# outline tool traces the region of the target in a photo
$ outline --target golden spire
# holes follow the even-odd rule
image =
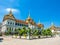
[[[40,18],[38,23],[39,25],[40,23]]]
[[[51,25],[51,29],[54,30],[56,29],[54,23],[52,21]]]
[[[12,10],[10,8],[10,14],[12,14]]]
[[[28,18],[26,19],[31,19],[30,15],[30,11],[29,10]]]
[[[10,9],[9,15],[12,16],[12,10]]]
[[[32,19],[30,17],[30,12],[29,10],[28,19]]]
[[[30,16],[30,12],[29,10],[28,19],[27,17],[26,22],[33,22],[32,18]]]
[[[51,26],[54,26],[54,23],[52,21]]]

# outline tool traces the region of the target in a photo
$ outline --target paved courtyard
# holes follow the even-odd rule
[[[60,45],[60,37],[51,38],[41,39],[28,40],[24,39],[17,39],[9,37],[3,37],[4,39],[1,43],[0,41],[0,45]]]

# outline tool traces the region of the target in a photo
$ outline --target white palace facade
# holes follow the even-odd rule
[[[25,26],[27,30],[29,28],[33,30],[33,29],[38,30],[40,30],[44,28],[44,25],[40,23],[40,22],[39,20],[38,24],[34,22],[34,20],[30,17],[30,13],[28,14],[28,18],[27,18],[24,20],[19,20],[15,18],[11,10],[10,10],[9,14],[6,14],[3,19],[2,23],[0,23],[0,32],[5,32],[9,30],[11,30],[13,32],[17,29],[19,29],[20,27],[20,29],[24,27]],[[56,27],[54,24],[50,24],[52,25],[48,28],[50,28],[52,32],[60,32],[60,27]]]
[[[2,32],[6,32],[7,30],[11,30],[13,32],[16,30],[14,29],[22,28],[24,25],[27,29],[28,26],[30,29],[36,29],[40,30],[40,29],[44,28],[44,25],[39,23],[37,25],[29,15],[28,18],[24,21],[25,20],[20,20],[16,19],[12,13],[11,9],[9,13],[10,14],[5,15],[3,19],[2,24],[1,30]],[[30,13],[29,14],[30,16]]]

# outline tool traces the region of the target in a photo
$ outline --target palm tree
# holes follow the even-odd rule
[[[5,30],[5,35],[11,35],[11,30],[7,30],[6,32]]]

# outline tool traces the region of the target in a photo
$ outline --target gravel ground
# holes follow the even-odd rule
[[[51,38],[39,39],[30,40],[22,39],[17,39],[9,37],[3,37],[4,39],[1,43],[0,41],[0,45],[60,45],[60,37]]]

